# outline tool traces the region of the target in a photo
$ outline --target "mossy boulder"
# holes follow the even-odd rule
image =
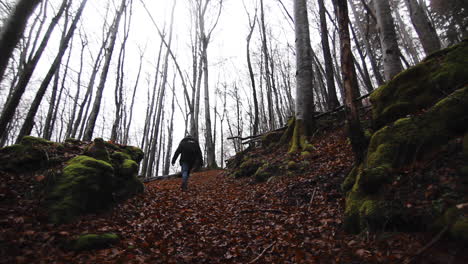
[[[140,163],[144,156],[144,153],[140,148],[132,146],[124,146],[122,149],[123,152],[129,155],[131,159],[138,163]]]
[[[115,198],[119,200],[126,199],[144,191],[144,187],[143,183],[139,180],[137,176],[138,172],[138,163],[132,159],[130,155],[124,152],[114,152],[111,156],[112,164],[115,174],[115,184],[114,189]]]
[[[365,228],[375,228],[377,221],[382,223],[399,219],[404,219],[404,210],[390,210],[390,215],[386,214],[382,216],[380,213],[375,214],[372,212],[384,212],[378,208],[389,204],[388,198],[380,197],[378,193],[383,193],[382,188],[387,188],[394,178],[394,170],[410,164],[414,162],[432,157],[435,152],[443,148],[451,139],[465,134],[468,128],[468,85],[454,90],[449,96],[440,100],[422,114],[415,116],[401,118],[381,128],[372,135],[368,149],[367,156],[364,162],[350,173],[343,184],[342,188],[349,192],[346,199],[345,226],[351,232]],[[376,214],[382,217],[374,217]]]
[[[19,142],[21,143],[9,146],[0,149],[0,170],[16,172],[30,171],[46,167],[50,161],[51,152],[55,151],[62,146],[59,144],[43,139],[30,136],[26,136]]]
[[[59,223],[70,222],[78,216],[86,213],[95,212],[108,208],[113,202],[114,171],[113,167],[109,163],[86,156],[82,155],[74,158],[69,161],[67,166],[65,167],[61,176],[57,178],[57,182],[49,194],[47,199],[49,204],[49,216],[52,223]]]
[[[278,169],[279,168],[275,165],[267,162],[257,169],[254,175],[254,180],[257,182],[264,182],[268,180],[269,178],[273,176],[274,172],[276,172]]]
[[[289,160],[286,166],[287,170],[298,170],[299,168],[299,164],[296,162],[292,160],[290,162]]]
[[[235,178],[248,177],[249,177],[255,174],[259,167],[260,167],[264,164],[262,162],[256,159],[252,158],[247,158],[246,160],[242,162],[238,169],[234,171],[233,175]]]
[[[72,242],[72,249],[75,251],[93,250],[106,248],[114,244],[118,243],[120,239],[119,236],[113,233],[107,233],[105,234],[88,234],[82,235]]]
[[[370,98],[373,108],[373,112],[374,128],[378,129],[400,118],[416,113],[422,109],[426,109],[432,106],[441,99],[468,82],[468,46],[468,39],[452,47],[435,53],[428,57],[419,64],[406,70],[399,74],[393,79],[373,92]]]
[[[262,147],[267,148],[279,143],[280,140],[284,132],[285,131],[273,131],[268,133],[267,132],[264,136],[263,134],[261,141]]]
[[[84,153],[86,155],[94,158],[100,160],[107,162],[110,162],[110,158],[108,150],[105,148],[110,144],[106,144],[102,138],[96,138],[93,143],[87,147],[87,148]]]

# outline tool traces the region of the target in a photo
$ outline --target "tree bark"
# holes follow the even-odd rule
[[[6,23],[2,28],[2,32],[0,34],[0,82],[2,80],[10,58],[17,44],[22,36],[30,16],[41,1],[42,0],[21,0],[17,2],[14,11],[10,15]]]
[[[376,12],[376,17],[379,30],[379,35],[382,48],[384,69],[385,80],[389,81],[396,75],[402,71],[403,69],[400,59],[400,51],[398,46],[394,23],[390,7],[388,0],[374,0],[374,5]]]
[[[249,33],[247,37],[247,47],[246,51],[247,55],[247,62],[252,89],[253,100],[254,104],[254,115],[253,134],[258,134],[259,116],[258,101],[257,96],[255,79],[251,61],[250,50],[250,46],[251,38],[255,28],[257,16],[257,12],[255,10],[255,14],[253,20],[251,21],[249,16],[249,23],[250,29]]]
[[[337,8],[337,18],[339,22],[339,27],[341,54],[341,67],[344,81],[345,95],[345,110],[347,122],[347,128],[352,147],[355,157],[356,164],[359,164],[364,158],[366,143],[364,135],[360,124],[358,107],[355,101],[355,96],[354,92],[358,84],[354,67],[349,30],[349,20],[346,0],[334,0]]]
[[[70,27],[64,40],[60,45],[58,54],[57,55],[45,77],[33,101],[29,110],[26,118],[17,138],[18,143],[25,135],[29,135],[34,125],[34,118],[36,114],[43,97],[48,87],[53,76],[61,62],[63,56],[68,48],[69,42],[73,35],[77,24],[80,19],[87,2],[87,0],[83,0],[73,21]]]
[[[83,138],[84,141],[91,141],[92,139],[96,123],[100,110],[102,98],[103,91],[106,83],[108,74],[117,36],[118,31],[121,18],[124,11],[126,7],[126,0],[122,0],[119,10],[117,11],[115,19],[110,30],[110,39],[109,44],[106,50],[106,53],[104,61],[104,65],[101,73],[100,80],[99,84],[97,88],[95,99],[88,121]]]
[[[0,138],[4,137],[5,130],[8,124],[12,119],[17,108],[35,69],[46,47],[54,29],[62,15],[67,5],[68,0],[63,0],[62,4],[60,8],[55,16],[50,23],[46,32],[42,40],[40,45],[32,58],[27,62],[19,76],[18,81],[14,89],[4,107],[0,117]],[[4,51],[8,51],[7,46]],[[3,48],[2,51],[2,61],[3,57]]]
[[[435,30],[426,14],[423,9],[416,0],[405,0],[406,5],[409,11],[410,17],[413,25],[418,35],[426,55],[428,55],[436,51],[440,50],[441,47],[439,38]]]
[[[312,67],[312,50],[310,44],[309,25],[308,20],[306,0],[294,0],[294,10],[295,30],[296,42],[295,40],[296,52],[296,117],[294,130],[290,152],[293,152],[306,146],[305,137],[311,135],[314,123],[313,116],[314,109],[313,86],[313,77],[314,75]]]
[[[327,96],[327,109],[330,110],[334,109],[340,105],[337,98],[336,90],[333,73],[333,63],[330,50],[328,39],[328,32],[326,19],[325,12],[326,10],[324,4],[324,0],[318,0],[319,8],[320,21],[321,35],[321,41],[323,52],[324,59],[325,63],[325,72],[328,91]]]

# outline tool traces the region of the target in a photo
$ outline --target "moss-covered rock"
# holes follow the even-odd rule
[[[374,127],[378,129],[398,119],[417,112],[418,110],[429,108],[442,98],[449,94],[463,85],[468,81],[468,45],[468,39],[452,47],[433,54],[419,64],[404,71],[386,84],[380,87],[372,94],[370,99],[373,106],[373,113]]]
[[[299,164],[296,162],[292,160],[288,162],[286,166],[287,170],[298,170],[299,168]]]
[[[388,201],[378,195],[387,184],[393,180],[393,170],[425,158],[430,157],[432,153],[442,148],[453,138],[464,134],[468,127],[468,85],[455,91],[450,95],[438,102],[426,112],[418,116],[402,118],[380,129],[372,136],[365,161],[358,170],[352,171],[345,181],[343,188],[349,192],[346,199],[345,226],[349,231],[354,232],[366,227],[370,228],[375,227],[378,221],[396,221],[395,219],[404,218],[403,210],[391,210],[383,216],[379,213],[375,214],[371,212],[383,212],[380,205],[389,205]]]
[[[115,198],[120,200],[126,199],[144,191],[144,185],[137,176],[138,172],[138,163],[131,159],[130,155],[126,153],[122,152],[114,152],[111,156],[112,160],[112,164],[115,172],[115,185],[114,190]]]
[[[144,156],[144,154],[142,150],[140,148],[132,146],[126,146],[124,147],[123,148],[123,152],[124,152],[129,155],[131,159],[138,163],[140,163]]]
[[[76,251],[92,250],[96,249],[100,249],[108,247],[119,242],[120,239],[119,236],[113,233],[108,233],[104,234],[88,234],[82,235],[72,242],[72,249]]]
[[[106,145],[103,139],[101,138],[96,138],[92,144],[86,149],[84,154],[95,159],[101,160],[109,163],[110,162],[110,158],[108,150],[106,149]]]
[[[64,168],[63,173],[58,179],[50,194],[48,195],[49,211],[50,220],[54,223],[61,223],[71,221],[78,216],[86,213],[98,211],[109,207],[113,201],[114,169],[109,163],[86,156],[81,155],[74,158],[68,162],[68,166]]]
[[[277,144],[280,140],[284,132],[285,131],[272,131],[274,132],[265,133],[267,134],[263,135],[261,141],[262,147],[267,148],[271,147]]]
[[[278,166],[274,165],[267,162],[262,165],[262,166],[258,168],[254,175],[254,178],[256,182],[264,182],[268,180],[273,174],[274,172],[278,170]]]
[[[0,170],[16,172],[30,171],[46,167],[50,160],[50,152],[55,151],[61,145],[44,139],[30,136],[26,136],[19,142],[21,143],[9,146],[0,149]]]
[[[243,162],[241,164],[237,170],[232,175],[236,178],[245,177],[249,177],[255,174],[255,173],[259,167],[263,165],[263,163],[256,159],[252,158],[248,158]]]

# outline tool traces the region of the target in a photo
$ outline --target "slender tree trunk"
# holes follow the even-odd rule
[[[83,0],[68,31],[66,36],[62,43],[60,44],[59,51],[57,55],[45,77],[33,101],[29,110],[26,118],[17,138],[18,143],[25,135],[29,135],[34,125],[34,119],[43,97],[48,87],[53,76],[61,62],[62,58],[66,51],[68,47],[70,40],[74,33],[77,24],[80,19],[87,2],[87,0]]]
[[[428,55],[436,51],[440,50],[441,47],[439,38],[432,24],[426,14],[424,10],[419,4],[416,0],[405,0],[406,5],[409,11],[410,17],[413,25],[418,35],[426,55]]]
[[[355,23],[357,26],[358,33],[362,40],[363,41],[366,52],[369,57],[369,62],[370,60],[372,70],[374,74],[374,78],[376,79],[377,83],[379,86],[383,84],[384,80],[381,74],[374,54],[372,51],[371,46],[368,40],[364,34],[365,30],[363,26],[359,20],[357,19],[358,15],[358,13],[355,6],[353,2],[353,0],[348,0],[355,18]]]
[[[382,48],[384,66],[384,70],[385,80],[389,81],[396,75],[402,71],[403,69],[400,59],[400,51],[398,46],[394,23],[390,7],[388,0],[374,0],[374,6],[376,11],[376,15],[379,31],[379,35]]]
[[[247,37],[247,47],[246,51],[247,55],[247,62],[251,84],[254,106],[254,118],[253,131],[253,135],[256,135],[258,133],[259,119],[259,115],[258,102],[256,88],[255,79],[251,61],[250,50],[250,46],[251,38],[255,28],[256,22],[256,18],[257,14],[255,11],[255,15],[252,21],[249,20],[250,29],[249,33]]]
[[[125,132],[123,140],[124,145],[128,144],[129,138],[129,133],[132,122],[135,99],[136,92],[138,87],[140,78],[144,54],[142,52],[140,55],[140,61],[137,75],[135,83],[133,90],[132,98],[129,111],[129,115],[128,122],[125,127]]]
[[[84,52],[86,45],[87,47],[87,42],[82,39],[81,40],[81,41],[80,64],[78,74],[76,93],[74,98],[73,101],[73,105],[70,119],[67,125],[67,128],[65,134],[65,139],[71,137],[72,135],[73,129],[73,125],[75,121],[76,113],[78,105],[79,95],[80,97],[81,85],[81,81],[83,68]]]
[[[273,107],[272,89],[271,82],[271,76],[269,62],[269,56],[267,42],[265,22],[265,16],[263,0],[260,0],[260,7],[261,11],[260,16],[260,28],[262,36],[262,49],[264,58],[265,70],[265,77],[267,93],[268,111],[268,117],[270,129],[274,129],[276,126],[275,117]]]
[[[124,11],[126,7],[126,0],[122,0],[119,10],[117,11],[115,19],[110,30],[110,39],[109,44],[106,50],[106,53],[104,61],[104,65],[102,70],[99,84],[97,88],[95,99],[85,131],[83,138],[84,141],[91,141],[92,139],[96,123],[100,110],[103,91],[106,83],[108,74],[117,36],[118,31],[121,18]]]
[[[41,0],[19,0],[16,5],[14,11],[10,15],[7,21],[2,28],[0,35],[0,83],[2,80],[9,60],[17,44],[22,36],[29,18]],[[0,128],[3,131],[5,128]]]
[[[296,49],[296,117],[294,131],[290,151],[292,152],[305,147],[306,142],[305,137],[311,135],[314,124],[313,113],[314,113],[313,80],[314,75],[312,65],[313,61],[310,43],[309,27],[307,11],[307,5],[306,0],[294,0],[294,19],[295,21]]]
[[[168,65],[169,61],[170,49],[172,41],[173,31],[173,26],[174,12],[176,5],[176,1],[174,1],[171,13],[171,19],[170,24],[168,45],[164,60],[164,65],[162,78],[161,89],[159,95],[157,108],[156,115],[156,119],[153,125],[155,128],[152,138],[151,145],[147,154],[149,156],[146,168],[143,168],[143,174],[148,178],[153,171],[154,162],[156,157],[156,155],[159,132],[162,131],[162,116],[164,105],[164,101],[167,84],[168,74]]]
[[[54,109],[59,106],[56,102],[57,98],[57,94],[60,81],[60,73],[61,65],[59,65],[56,70],[55,75],[54,83],[52,89],[52,94],[49,101],[49,107],[44,126],[42,136],[45,139],[50,140],[52,135],[53,125],[52,126],[54,115]],[[69,7],[67,7],[64,25],[64,30],[62,34],[61,41],[65,41],[66,35],[66,29],[69,23],[69,18],[68,11]],[[67,60],[66,67],[64,74],[64,79],[66,77],[71,55],[71,51],[73,48],[73,35],[70,41],[70,48],[69,55]]]
[[[326,18],[325,13],[326,10],[324,4],[324,0],[318,0],[319,8],[320,21],[321,35],[321,40],[325,65],[325,72],[327,84],[328,91],[327,96],[327,109],[330,110],[334,109],[339,106],[339,103],[337,97],[335,84],[333,72],[333,63],[330,50],[328,39],[328,32]]]
[[[354,92],[358,84],[354,67],[349,30],[349,20],[346,0],[334,0],[337,8],[337,17],[339,24],[341,59],[341,67],[344,81],[345,93],[345,110],[347,122],[347,128],[353,151],[355,155],[355,161],[358,165],[364,158],[366,145],[366,141],[360,124],[358,107],[355,101],[355,97]]]
[[[18,81],[13,91],[5,105],[2,111],[0,118],[0,138],[5,137],[4,133],[8,124],[14,116],[15,111],[19,104],[22,96],[23,95],[35,69],[46,47],[54,29],[62,15],[67,5],[68,0],[63,0],[62,4],[56,15],[52,20],[42,40],[40,45],[32,58],[27,62],[19,76]],[[3,60],[3,48],[1,48],[2,55],[0,60]],[[9,47],[5,47],[5,52],[8,52]],[[0,69],[0,79],[2,73],[3,75],[2,69]],[[25,0],[20,2],[24,4]],[[6,27],[5,30],[9,30]],[[6,42],[9,39],[5,39]]]

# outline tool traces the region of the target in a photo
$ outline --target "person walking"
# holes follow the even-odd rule
[[[172,165],[173,167],[179,155],[181,156],[179,161],[182,171],[182,184],[181,186],[182,190],[187,190],[190,171],[195,167],[199,167],[203,166],[203,159],[201,150],[198,142],[195,138],[190,135],[188,135],[181,140],[178,147],[173,156],[172,161]]]

